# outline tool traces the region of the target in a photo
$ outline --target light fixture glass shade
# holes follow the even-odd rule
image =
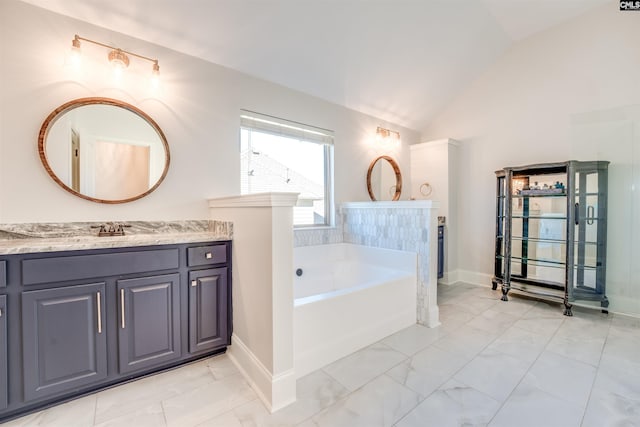
[[[123,69],[129,67],[129,59],[127,55],[123,51],[119,49],[114,49],[109,52],[108,58],[110,63],[116,68]]]
[[[160,81],[159,77],[160,75],[160,70],[159,65],[156,60],[153,65],[151,79],[151,84],[154,89],[158,88]]]
[[[74,65],[79,65],[81,60],[81,47],[80,40],[76,38],[75,37],[72,41],[72,46],[70,54],[71,63]]]
[[[400,134],[399,132],[380,127],[377,127],[376,132],[376,140],[381,143],[396,143],[400,141]]]

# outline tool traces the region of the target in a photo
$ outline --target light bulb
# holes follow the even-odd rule
[[[72,46],[70,54],[70,60],[71,64],[75,67],[79,67],[81,63],[81,50],[80,41],[77,37],[72,40]]]
[[[117,70],[121,70],[115,72],[120,72],[129,66],[129,59],[127,55],[120,49],[114,49],[109,52],[108,59],[110,63],[115,67],[113,68]]]
[[[160,83],[160,70],[157,61],[155,61],[153,65],[152,73],[151,78],[151,85],[153,89],[157,89],[159,87]]]

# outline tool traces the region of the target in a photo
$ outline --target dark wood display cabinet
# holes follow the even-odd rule
[[[199,243],[9,255],[0,255],[0,422],[41,408],[145,375],[224,351],[231,341],[231,241],[216,241]]]
[[[493,289],[502,286],[502,300],[507,302],[509,290],[513,289],[542,297],[561,300],[565,305],[564,315],[572,316],[572,303],[579,300],[599,302],[604,312],[609,304],[606,294],[606,258],[608,161],[568,161],[563,162],[511,167],[497,171],[495,247]]]

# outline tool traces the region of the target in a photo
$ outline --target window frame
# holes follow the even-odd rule
[[[333,131],[289,120],[263,114],[248,110],[240,109],[239,148],[242,148],[242,131],[257,132],[294,140],[322,145],[323,149],[324,175],[324,224],[294,224],[294,229],[330,228],[335,226],[334,193],[334,135]]]

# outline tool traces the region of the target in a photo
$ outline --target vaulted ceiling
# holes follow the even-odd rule
[[[182,52],[417,130],[423,130],[437,113],[500,56],[520,40],[606,3],[614,7],[612,0],[140,0],[115,1],[95,0],[22,0],[34,5]]]

